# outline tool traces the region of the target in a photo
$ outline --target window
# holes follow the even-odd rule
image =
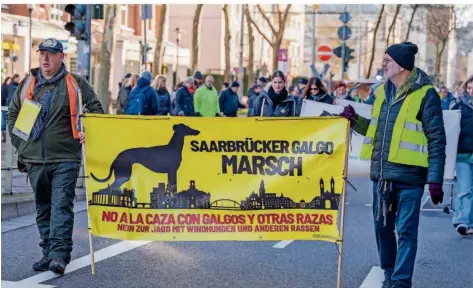
[[[52,4],[51,3],[49,13],[50,11],[50,19],[55,21],[62,22],[63,20],[63,18],[65,6],[64,4]]]
[[[124,4],[123,6],[122,4],[120,8],[121,12],[121,25],[127,27],[128,27],[128,5]]]

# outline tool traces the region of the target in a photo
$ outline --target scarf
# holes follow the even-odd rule
[[[41,107],[40,111],[36,120],[32,128],[31,135],[33,140],[39,139],[45,127],[46,121],[48,114],[51,101],[55,94],[57,94],[58,89],[56,89],[58,82],[65,76],[67,72],[63,63],[58,72],[50,79],[45,79],[42,73],[38,73],[37,82],[34,87],[33,91],[33,95],[37,95],[38,91],[43,87],[47,85],[54,85],[52,88],[45,92],[41,98],[37,100]]]
[[[163,87],[161,87],[157,90],[158,94],[164,94],[168,93],[167,89]]]
[[[462,96],[461,99],[462,103],[467,106],[471,109],[473,110],[473,96],[471,96],[466,92],[468,91],[464,91]]]
[[[285,87],[283,89],[279,94],[275,92],[273,88],[271,86],[268,92],[268,94],[269,98],[272,100],[273,104],[273,110],[283,101],[287,98],[288,94],[288,93]]]

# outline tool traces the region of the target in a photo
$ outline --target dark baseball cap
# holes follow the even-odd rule
[[[51,53],[55,54],[59,52],[63,53],[63,46],[61,42],[54,38],[49,38],[45,40],[39,45],[39,47],[38,51],[47,51]]]

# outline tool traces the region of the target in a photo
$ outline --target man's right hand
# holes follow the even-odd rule
[[[220,116],[222,117],[226,117],[226,115],[222,112],[220,112]]]

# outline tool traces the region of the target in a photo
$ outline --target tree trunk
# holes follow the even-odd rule
[[[231,64],[230,59],[231,51],[230,44],[231,36],[230,32],[228,8],[228,4],[224,4],[223,8],[222,9],[224,14],[225,30],[224,40],[225,54],[225,65],[224,78],[224,82],[229,82],[230,80],[230,74]]]
[[[272,48],[273,50],[273,54],[272,65],[273,71],[279,70],[278,69],[279,55],[279,48],[281,43],[279,42],[280,43],[275,43]]]
[[[100,68],[98,75],[99,76],[97,84],[97,94],[102,106],[105,113],[109,112],[110,101],[109,92],[109,85],[111,73],[111,59],[112,53],[114,46],[114,30],[117,7],[116,3],[111,5],[105,5],[106,8],[104,20],[104,33],[102,39],[100,58],[101,59]]]
[[[436,52],[435,69],[435,73],[436,75],[440,75],[441,65],[442,55],[445,49],[446,45],[446,41],[442,40],[441,40],[439,44],[437,46]]]
[[[193,22],[192,44],[192,58],[191,69],[193,75],[196,72],[198,64],[199,46],[199,26],[202,12],[203,4],[198,4],[195,11]]]
[[[154,56],[153,75],[157,75],[162,73],[162,68],[163,62],[162,64],[163,52],[163,36],[165,27],[165,21],[167,10],[167,5],[165,4],[161,4],[161,12],[159,16],[160,16],[158,20],[159,30],[156,41],[156,45],[155,49]]]
[[[385,4],[383,4],[380,11],[378,18],[373,34],[372,49],[371,53],[371,57],[369,67],[367,73],[367,77],[365,78],[369,79],[371,75],[371,71],[373,64],[375,55],[377,36],[378,31],[381,21],[382,17],[384,12]]]
[[[253,30],[249,14],[249,9],[248,5],[245,5],[244,10],[247,22],[248,36],[248,50],[249,48],[248,55],[248,67],[247,67],[249,83],[251,85],[254,81],[254,51],[254,43],[255,39],[253,35]]]
[[[407,31],[405,41],[406,42],[408,41],[410,32],[412,25],[416,12],[419,7],[419,6],[420,5],[416,4],[412,6],[413,10],[407,29]]]
[[[398,4],[396,7],[396,9],[391,25],[390,25],[388,34],[386,40],[386,46],[389,47],[390,39],[390,37],[393,32],[398,15],[400,11],[401,5],[402,4]]]

